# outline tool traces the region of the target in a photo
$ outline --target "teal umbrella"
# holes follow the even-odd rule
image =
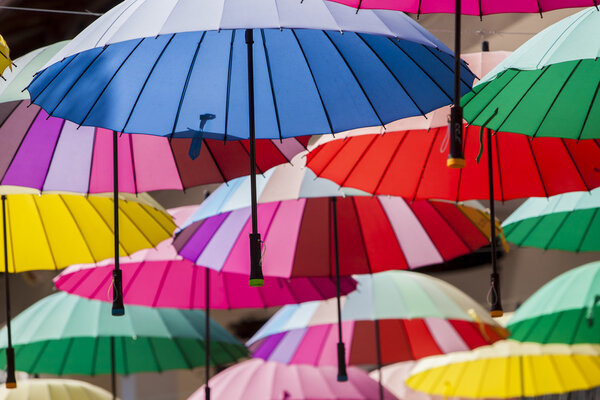
[[[600,344],[600,262],[593,262],[563,273],[543,286],[518,308],[508,325],[511,335],[510,339],[529,342],[575,344]]]
[[[204,312],[200,310],[186,310],[129,306],[124,318],[115,318],[110,315],[111,303],[86,299],[60,292],[42,299],[21,313],[12,321],[13,339],[16,355],[16,369],[30,373],[95,375],[113,373],[113,384],[115,374],[129,374],[141,372],[159,372],[172,369],[189,369],[205,365],[205,341]],[[212,320],[211,327],[210,356],[211,364],[219,365],[234,362],[247,355],[246,348],[222,327]],[[0,368],[4,367],[4,352],[7,346],[5,333],[0,331]]]
[[[505,220],[502,226],[507,240],[520,246],[535,247],[546,249],[556,249],[576,252],[589,251],[600,251],[600,189],[595,189],[590,192],[574,192],[553,196],[549,198],[531,198],[526,201]]]
[[[463,97],[464,117],[471,125],[484,126],[496,131],[513,132],[534,136],[556,137],[578,139],[600,139],[600,12],[595,8],[589,8],[564,19],[542,31],[527,42],[486,75],[472,91]]]

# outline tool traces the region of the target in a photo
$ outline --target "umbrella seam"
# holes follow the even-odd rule
[[[590,103],[590,105],[587,111],[586,116],[583,123],[578,136],[576,140],[580,140],[589,119],[589,116],[593,107],[593,106],[596,101],[600,88],[600,81],[596,87],[595,92]]]
[[[387,176],[388,171],[390,166],[395,159],[401,146],[406,138],[406,133],[402,135],[402,136],[389,159],[386,163],[385,169],[383,169],[381,175],[378,179],[377,183],[373,190],[373,195],[378,195],[378,191],[383,181]],[[374,137],[374,141],[375,140],[379,139]],[[337,158],[337,153],[336,156]]]
[[[573,164],[578,174],[578,175],[586,189],[586,191],[590,192],[591,190],[584,178],[575,159],[572,154],[567,145],[564,138],[560,138],[560,140],[563,145]],[[597,90],[600,88],[600,85],[598,85]]]
[[[430,46],[422,45],[427,51],[428,51],[444,65],[448,70],[454,74],[454,69],[446,64],[436,53],[436,51],[442,53],[443,53],[441,50],[437,49],[433,50]],[[464,77],[464,74],[461,74],[460,80],[463,85],[469,90],[467,91],[471,91],[472,87],[472,82],[465,81],[463,77]],[[461,59],[461,68],[465,67],[464,62],[465,61]],[[472,76],[477,77],[472,73],[473,72],[469,70],[467,71],[471,72]],[[452,97],[448,96],[452,101]]]
[[[586,237],[591,228],[593,224],[593,222],[598,214],[599,208],[595,208],[593,211],[593,214],[591,218],[590,218],[580,242],[577,248],[576,252],[580,252]]]
[[[434,210],[447,225],[469,251],[470,252],[476,250],[470,246],[456,230],[454,227],[440,211],[434,206],[432,201],[428,200],[427,202],[429,206],[431,206]],[[453,204],[452,203],[452,207],[457,210],[463,215],[458,208],[457,205]],[[490,220],[490,224],[494,224],[495,223]],[[418,219],[416,212],[415,215]],[[471,221],[471,225],[473,225],[472,223]],[[422,222],[421,225],[423,226]]]
[[[214,164],[218,171],[223,181],[223,182],[227,182],[228,180],[221,168],[209,145],[208,146],[208,141],[204,139],[202,139],[204,146],[207,150],[210,157],[213,160]],[[226,142],[224,142],[224,145],[226,145]],[[240,146],[244,147],[244,146],[240,144]]]
[[[44,238],[50,254],[52,261],[54,265],[54,270],[58,270],[59,268],[55,257],[54,250],[51,245],[48,233],[45,226],[41,213],[35,197],[32,195],[31,199],[33,203],[43,232]]]
[[[171,36],[167,42],[154,62],[153,65],[145,79],[143,84],[131,109],[121,132],[126,132],[126,129],[138,103],[145,88],[151,77],[153,72],[154,72],[155,68],[160,61],[167,48],[170,44],[176,34],[171,34]]]
[[[430,158],[432,150],[434,146],[436,137],[438,135],[435,135],[431,141],[431,144],[427,153],[424,164],[420,170],[419,177],[415,186],[415,190],[413,193],[412,200],[411,198],[411,203],[415,201],[416,200],[420,185],[424,175],[425,170],[427,166],[428,162],[427,162]],[[405,137],[409,134],[410,131],[407,131],[407,133]],[[439,132],[439,127],[438,130]]]
[[[548,192],[538,163],[536,158],[534,156],[533,160],[536,167],[537,174],[545,194],[545,197],[549,197],[549,193]],[[531,142],[531,140],[526,141],[532,154],[534,154]]]
[[[94,263],[96,263],[99,261],[95,256],[86,238],[81,229],[77,220],[69,207],[66,203],[62,195],[58,195],[61,200],[64,204],[66,209],[71,217],[82,239],[85,244],[88,251]],[[87,202],[99,218],[109,230],[113,235],[113,229],[110,228],[100,213],[96,208],[90,198]]]
[[[182,190],[185,194],[186,187],[186,185],[184,182],[183,176],[182,176],[178,161],[175,155],[172,144],[172,138],[170,137],[166,140],[168,141],[168,145],[177,173],[179,181],[181,185]]]
[[[30,99],[30,105],[34,103],[42,94],[70,64],[81,53],[77,53],[72,57],[68,60],[58,73],[45,85],[35,97],[31,98]],[[36,75],[33,80],[30,84],[34,81],[46,72],[48,70],[44,70]],[[59,63],[62,63],[66,60],[62,59]],[[29,86],[26,87],[29,88]],[[31,91],[30,94],[31,96]]]
[[[376,140],[374,136],[369,142],[364,151],[360,154],[358,158],[353,164],[349,170],[345,175],[344,179],[341,182],[339,186],[344,188],[344,186],[358,165],[364,157],[371,147]],[[338,149],[336,153],[330,160],[330,161],[336,158],[346,145],[352,141],[351,137],[347,140],[342,138],[342,146]],[[326,166],[324,169],[328,168]]]

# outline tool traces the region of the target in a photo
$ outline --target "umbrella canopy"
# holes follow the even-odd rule
[[[356,191],[341,191],[337,185],[324,179],[317,179],[309,169],[288,165],[282,165],[271,170],[262,177],[258,177],[259,229],[264,236],[263,272],[265,276],[289,277],[308,276],[333,276],[335,272],[333,259],[334,253],[332,198],[336,198],[339,239],[339,249],[341,275],[368,273],[392,269],[405,269],[440,263],[471,252],[489,243],[486,233],[489,228],[489,218],[480,208],[437,201],[421,201],[410,203],[398,197],[367,197]],[[250,211],[248,202],[249,178],[240,178],[222,186],[203,202],[185,224],[186,228],[179,232],[174,244],[181,256],[198,264],[224,272],[248,273],[249,261],[246,256]]]
[[[108,197],[49,194],[41,196],[32,194],[7,194],[2,196],[2,212],[6,206],[6,219],[8,258],[8,272],[61,269],[78,262],[95,262],[113,256],[113,199]],[[176,227],[171,218],[164,210],[136,201],[125,201],[121,200],[117,203],[121,219],[119,249],[121,255],[125,256],[145,248],[153,247],[170,236]],[[14,193],[19,188],[2,188],[0,191]],[[4,248],[0,245],[0,260],[4,257]],[[148,195],[141,198],[151,200]],[[0,230],[0,239],[4,235]]]
[[[10,58],[10,50],[6,42],[2,36],[0,34],[0,76],[3,76],[3,74],[8,67],[11,71],[12,69],[12,61]]]
[[[508,327],[511,332],[511,339],[527,342],[576,344],[581,343],[589,343],[600,344],[600,262],[593,262],[565,272],[544,285],[529,298],[519,307],[510,321]]]
[[[116,374],[128,374],[140,372],[158,372],[171,369],[189,369],[204,365],[205,342],[204,321],[204,312],[197,310],[185,310],[129,306],[125,315],[116,319],[111,316],[109,303],[90,300],[60,292],[42,299],[18,315],[12,322],[17,370],[33,373],[94,375],[111,373],[111,342],[114,343],[115,369]],[[216,322],[211,321],[211,337],[210,348],[212,364],[223,364],[235,361],[246,356],[246,348]],[[0,349],[4,352],[6,344],[4,329],[0,333]],[[0,366],[4,366],[3,356],[0,361]]]
[[[248,3],[221,0],[216,2],[163,2],[127,0],[100,17],[50,60],[28,88],[33,102],[40,105],[52,115],[70,120],[80,125],[97,126],[128,133],[142,133],[166,136],[200,137],[233,140],[249,138],[249,113],[256,115],[256,138],[277,139],[296,136],[337,132],[364,126],[381,125],[404,117],[422,114],[452,102],[452,56],[450,50],[406,15],[389,11],[367,11],[357,14],[350,8],[322,0],[306,0],[302,3],[282,0],[261,0]],[[253,82],[255,107],[252,113],[248,100],[247,44],[242,31],[247,28],[254,30],[253,40]],[[464,66],[461,94],[469,90],[473,75]]]
[[[590,389],[600,385],[600,346],[587,344],[573,345],[545,345],[534,343],[522,343],[510,340],[506,340],[468,352],[459,352],[441,356],[429,357],[418,362],[407,382],[408,387],[428,393],[444,396],[456,396],[474,398],[490,397],[495,398],[530,397]]]
[[[352,365],[369,364],[378,364],[377,355],[379,349],[382,364],[418,359],[432,355],[471,349],[492,343],[507,336],[508,332],[495,323],[481,306],[461,291],[441,280],[417,273],[405,271],[389,271],[377,274],[354,276],[359,283],[357,290],[347,295],[342,304],[342,328],[348,345],[347,362]],[[256,357],[280,362],[319,365],[333,365],[337,360],[333,344],[337,337],[336,327],[337,315],[334,301],[320,301],[286,306],[276,313],[247,343]]]
[[[473,199],[489,199],[488,184],[488,135],[480,136],[480,127],[465,126],[463,142],[466,166],[459,170],[446,167],[448,152],[447,132],[449,108],[443,108],[428,114],[427,119],[418,117],[401,120],[388,125],[385,135],[374,129],[357,130],[337,135],[335,140],[324,136],[313,146],[306,163],[318,176],[332,180],[342,186],[355,188],[377,195],[391,195],[414,199],[444,199],[458,201]],[[558,140],[545,138],[533,141],[514,133],[503,132],[492,136],[492,162],[495,199],[503,201],[518,198],[536,196],[548,196],[571,191],[589,190],[600,185],[596,166],[600,153],[600,144],[593,141]],[[510,52],[482,52],[463,55],[464,59],[478,76],[485,74],[508,56]]]
[[[97,400],[109,400],[114,398],[111,393],[99,387],[86,382],[69,379],[29,379],[20,381],[17,389],[7,389],[0,386],[0,400],[70,400],[74,399]]]
[[[380,370],[376,369],[369,373],[369,376],[375,380],[379,380],[381,375],[382,385],[400,399],[407,400],[443,400],[442,396],[429,395],[422,392],[415,391],[406,385],[405,381],[410,376],[411,372],[416,364],[413,360],[404,362],[392,364],[384,367]]]
[[[600,96],[597,96],[600,85],[600,12],[594,7],[579,12],[556,23],[533,37],[493,70],[468,94],[463,97],[464,118],[474,125],[485,125],[493,130],[515,132],[535,137],[559,137],[577,139],[589,139],[600,138]],[[496,110],[498,114],[487,122]]]
[[[316,367],[305,365],[288,365],[256,359],[251,359],[228,368],[211,379],[210,383],[214,398],[220,399],[237,400],[247,399],[262,400],[282,399],[289,400],[375,400],[379,399],[379,391],[377,383],[368,377],[366,372],[354,367],[348,369],[349,378],[347,382],[341,383],[336,381],[336,370],[331,367]],[[206,400],[203,386],[188,398],[188,400]],[[388,400],[397,399],[389,391],[385,390],[383,399]]]
[[[22,91],[30,82],[33,75],[54,55],[69,42],[60,42],[53,45],[35,50],[14,61],[18,67],[5,75],[6,81],[0,82],[0,135],[2,144],[0,154],[0,184],[32,187],[43,192],[55,191],[83,193],[103,193],[113,191],[113,131],[91,127],[81,127],[69,121],[49,116],[38,106],[30,104],[28,93]],[[181,190],[195,186],[210,183],[220,183],[247,174],[249,162],[249,141],[230,142],[225,146],[221,142],[208,139],[204,141],[198,158],[192,160],[188,154],[191,143],[190,139],[171,140],[143,135],[120,135],[118,139],[119,192],[137,193],[156,190],[175,189]],[[261,173],[276,165],[289,161],[296,154],[304,150],[309,137],[257,141],[257,169]]]
[[[206,308],[206,277],[205,268],[198,266],[178,255],[172,244],[172,240],[168,239],[153,249],[142,250],[127,258],[121,258],[120,267],[123,272],[124,288],[124,303],[128,304],[155,307],[171,307],[183,309]],[[222,273],[209,269],[210,295],[209,303],[211,308],[223,309],[242,308],[257,308],[277,306],[305,301],[326,299],[336,296],[335,281],[329,277],[302,277],[291,279],[284,278],[266,277],[264,286],[259,288],[247,286],[247,274],[235,273]],[[95,264],[71,265],[53,280],[57,288],[83,297],[111,302],[113,260],[109,259]],[[341,294],[346,294],[355,289],[357,283],[350,277],[341,277]]]
[[[492,14],[507,13],[540,13],[558,9],[577,7],[596,6],[595,0],[568,0],[564,1],[544,0],[531,0],[523,1],[511,0],[507,1],[487,0],[463,0],[461,6],[461,14],[466,15],[476,15],[480,16]],[[382,9],[397,10],[415,14],[442,13],[454,13],[456,9],[456,3],[452,0],[445,0],[441,1],[437,0],[330,0],[359,9]]]
[[[595,189],[590,192],[568,193],[547,198],[532,198],[527,200],[508,217],[503,224],[507,240],[520,246],[535,247],[546,249],[557,249],[576,252],[585,251],[600,251],[600,220],[598,214],[600,206],[600,189]]]

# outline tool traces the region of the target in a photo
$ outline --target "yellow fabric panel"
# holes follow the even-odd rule
[[[4,75],[3,74],[7,67],[8,68],[12,71],[12,62],[10,58],[10,50],[4,38],[0,34],[0,52],[2,53],[0,56],[0,75]]]
[[[9,260],[9,271],[14,272],[47,269],[59,269],[75,263],[91,263],[114,256],[113,218],[113,202],[111,198],[103,197],[88,197],[73,195],[36,195],[21,194],[6,196],[8,216],[7,221]],[[130,201],[120,201],[120,255],[125,256],[142,249],[152,247],[171,236],[175,228],[173,221],[167,213],[142,204]],[[3,262],[4,249],[0,240],[0,261]],[[4,239],[0,229],[0,239]]]

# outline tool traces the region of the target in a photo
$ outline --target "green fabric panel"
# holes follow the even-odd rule
[[[587,343],[600,344],[600,306],[595,306],[592,326],[588,324],[587,317],[587,310],[571,310],[524,321],[509,325],[511,333],[510,339],[526,342],[574,344],[583,344]]]

